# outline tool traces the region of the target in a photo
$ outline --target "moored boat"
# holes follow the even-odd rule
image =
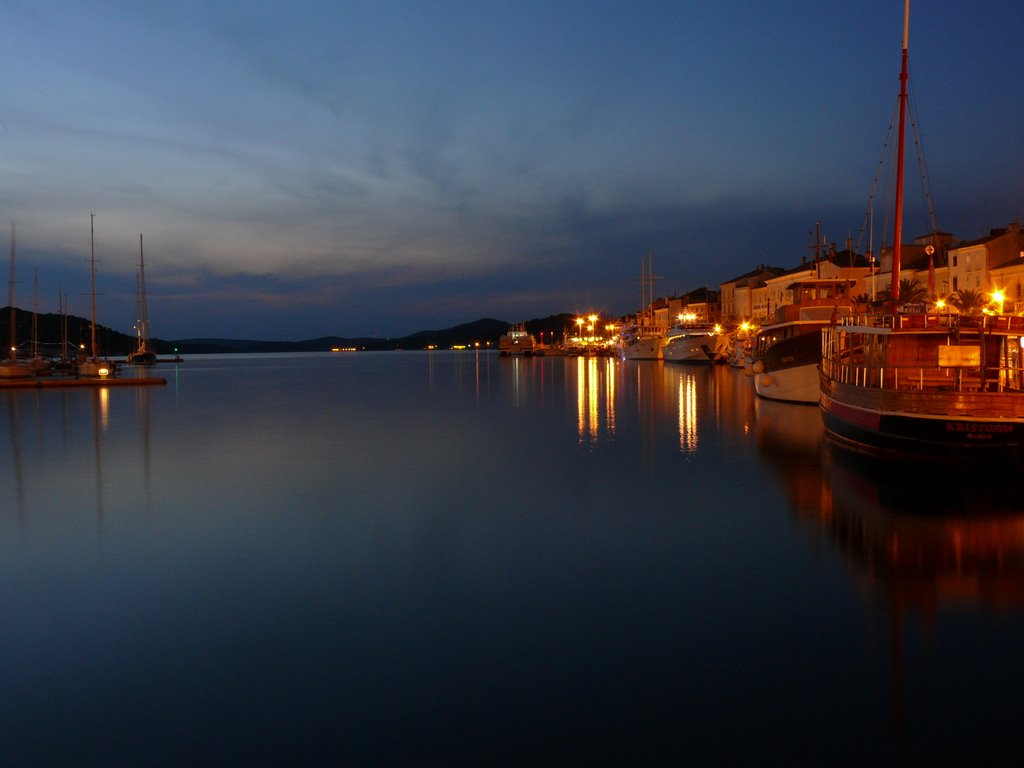
[[[667,328],[642,322],[625,328],[620,334],[619,343],[620,354],[623,359],[640,360],[661,360],[664,347],[667,341],[666,334]]]
[[[157,362],[156,352],[151,347],[149,332],[148,303],[145,279],[145,271],[143,251],[143,238],[140,233],[140,263],[137,287],[137,304],[135,326],[137,341],[136,349],[127,355],[127,363],[141,365],[151,365]]]
[[[499,339],[498,349],[500,356],[528,356],[533,355],[537,347],[535,337],[526,331],[524,323],[511,326]]]
[[[27,361],[17,358],[16,309],[15,292],[16,278],[15,255],[15,226],[13,222],[11,228],[10,261],[9,296],[10,318],[10,335],[9,358],[0,362],[0,379],[17,379],[35,376],[37,369]]]
[[[116,368],[112,361],[99,358],[98,351],[96,327],[95,296],[95,250],[94,227],[94,214],[90,213],[90,223],[91,249],[90,258],[91,280],[91,339],[90,356],[75,363],[77,376],[93,378],[97,377],[104,378],[115,375]]]
[[[821,357],[821,330],[849,314],[853,305],[849,293],[854,280],[843,278],[822,278],[809,277],[794,282],[790,289],[794,296],[794,303],[777,308],[773,321],[762,327],[754,339],[752,368],[756,393],[759,397],[786,402],[817,404],[819,391],[818,367]]]
[[[662,350],[662,357],[666,362],[687,363],[702,363],[725,362],[728,352],[728,339],[721,326],[717,324],[683,320],[666,333],[666,340]]]
[[[895,314],[879,317],[851,317],[823,332],[823,353],[820,380],[820,405],[827,434],[839,443],[864,450],[925,454],[955,458],[1007,450],[1024,459],[1024,368],[1021,343],[1024,338],[1024,317],[1002,315],[971,318],[954,314]]]
[[[938,458],[1002,457],[1017,465],[1024,456],[1024,351],[1024,318],[1003,313],[1002,301],[995,298],[999,311],[975,317],[915,309],[900,304],[901,239],[903,219],[903,156],[907,95],[909,4],[907,0],[904,23],[896,162],[896,185],[890,298],[886,315],[850,317],[823,330],[819,401],[826,433],[837,443],[871,453],[912,454]]]

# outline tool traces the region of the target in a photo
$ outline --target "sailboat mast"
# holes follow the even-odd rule
[[[38,296],[38,270],[35,268],[33,285],[34,287],[33,306],[32,329],[32,344],[33,360],[39,360],[40,356],[39,351],[38,316],[38,307],[39,303]]]
[[[91,224],[91,322],[91,354],[94,360],[97,356],[96,328],[95,311],[95,257],[94,234],[94,219],[95,215],[92,211],[90,214]]]
[[[903,219],[904,157],[905,129],[907,98],[909,18],[910,0],[905,0],[905,10],[900,81],[899,114],[899,130],[897,142],[896,177],[896,196],[894,218],[894,237],[891,282],[891,296],[894,303],[899,300],[899,285],[901,261],[901,246]]]
[[[148,309],[143,250],[143,237],[140,233],[140,261],[138,295],[139,319],[139,335],[140,345],[148,351],[149,342],[148,319]]]
[[[10,257],[9,293],[10,313],[10,340],[9,355],[10,359],[16,358],[16,320],[15,297],[15,225],[12,221],[11,228]]]

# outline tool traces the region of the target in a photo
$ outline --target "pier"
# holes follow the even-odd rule
[[[89,387],[166,385],[167,380],[159,377],[94,378],[67,378],[51,377],[39,378],[28,377],[12,379],[0,379],[0,389],[22,389],[35,388],[39,389]]]

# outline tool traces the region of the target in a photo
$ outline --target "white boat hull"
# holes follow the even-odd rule
[[[772,371],[763,371],[753,375],[756,394],[762,398],[784,402],[818,405],[820,386],[818,368],[817,364],[805,364]]]
[[[662,337],[649,338],[639,339],[623,347],[622,352],[623,359],[644,360],[661,360],[665,339]]]
[[[666,362],[689,363],[711,363],[723,353],[718,334],[688,334],[684,336],[676,336],[670,339],[663,349],[663,358]]]

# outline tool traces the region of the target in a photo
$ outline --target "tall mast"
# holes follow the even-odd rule
[[[33,360],[40,360],[39,348],[38,327],[38,270],[34,269],[34,279],[33,283],[34,287],[33,306],[32,329],[32,344]]]
[[[9,358],[13,360],[16,356],[16,320],[15,297],[15,225],[12,221],[11,228],[10,258],[9,296],[10,310],[10,335]]]
[[[140,264],[138,280],[138,294],[137,298],[138,306],[138,335],[139,349],[148,351],[149,342],[148,319],[148,305],[145,278],[143,248],[143,237],[140,233]]]
[[[904,152],[905,119],[907,100],[909,19],[910,0],[905,0],[905,10],[900,81],[899,114],[899,130],[897,143],[896,176],[896,195],[894,219],[894,237],[891,282],[891,296],[895,306],[899,298],[899,286],[901,259],[901,245],[903,218]]]
[[[641,325],[647,325],[646,321],[648,313],[647,300],[647,263],[643,256],[641,258],[641,289],[642,293],[641,314]]]
[[[94,235],[94,219],[95,215],[92,211],[90,214],[91,222],[91,354],[94,360],[97,356],[96,328],[95,311],[95,258]]]

